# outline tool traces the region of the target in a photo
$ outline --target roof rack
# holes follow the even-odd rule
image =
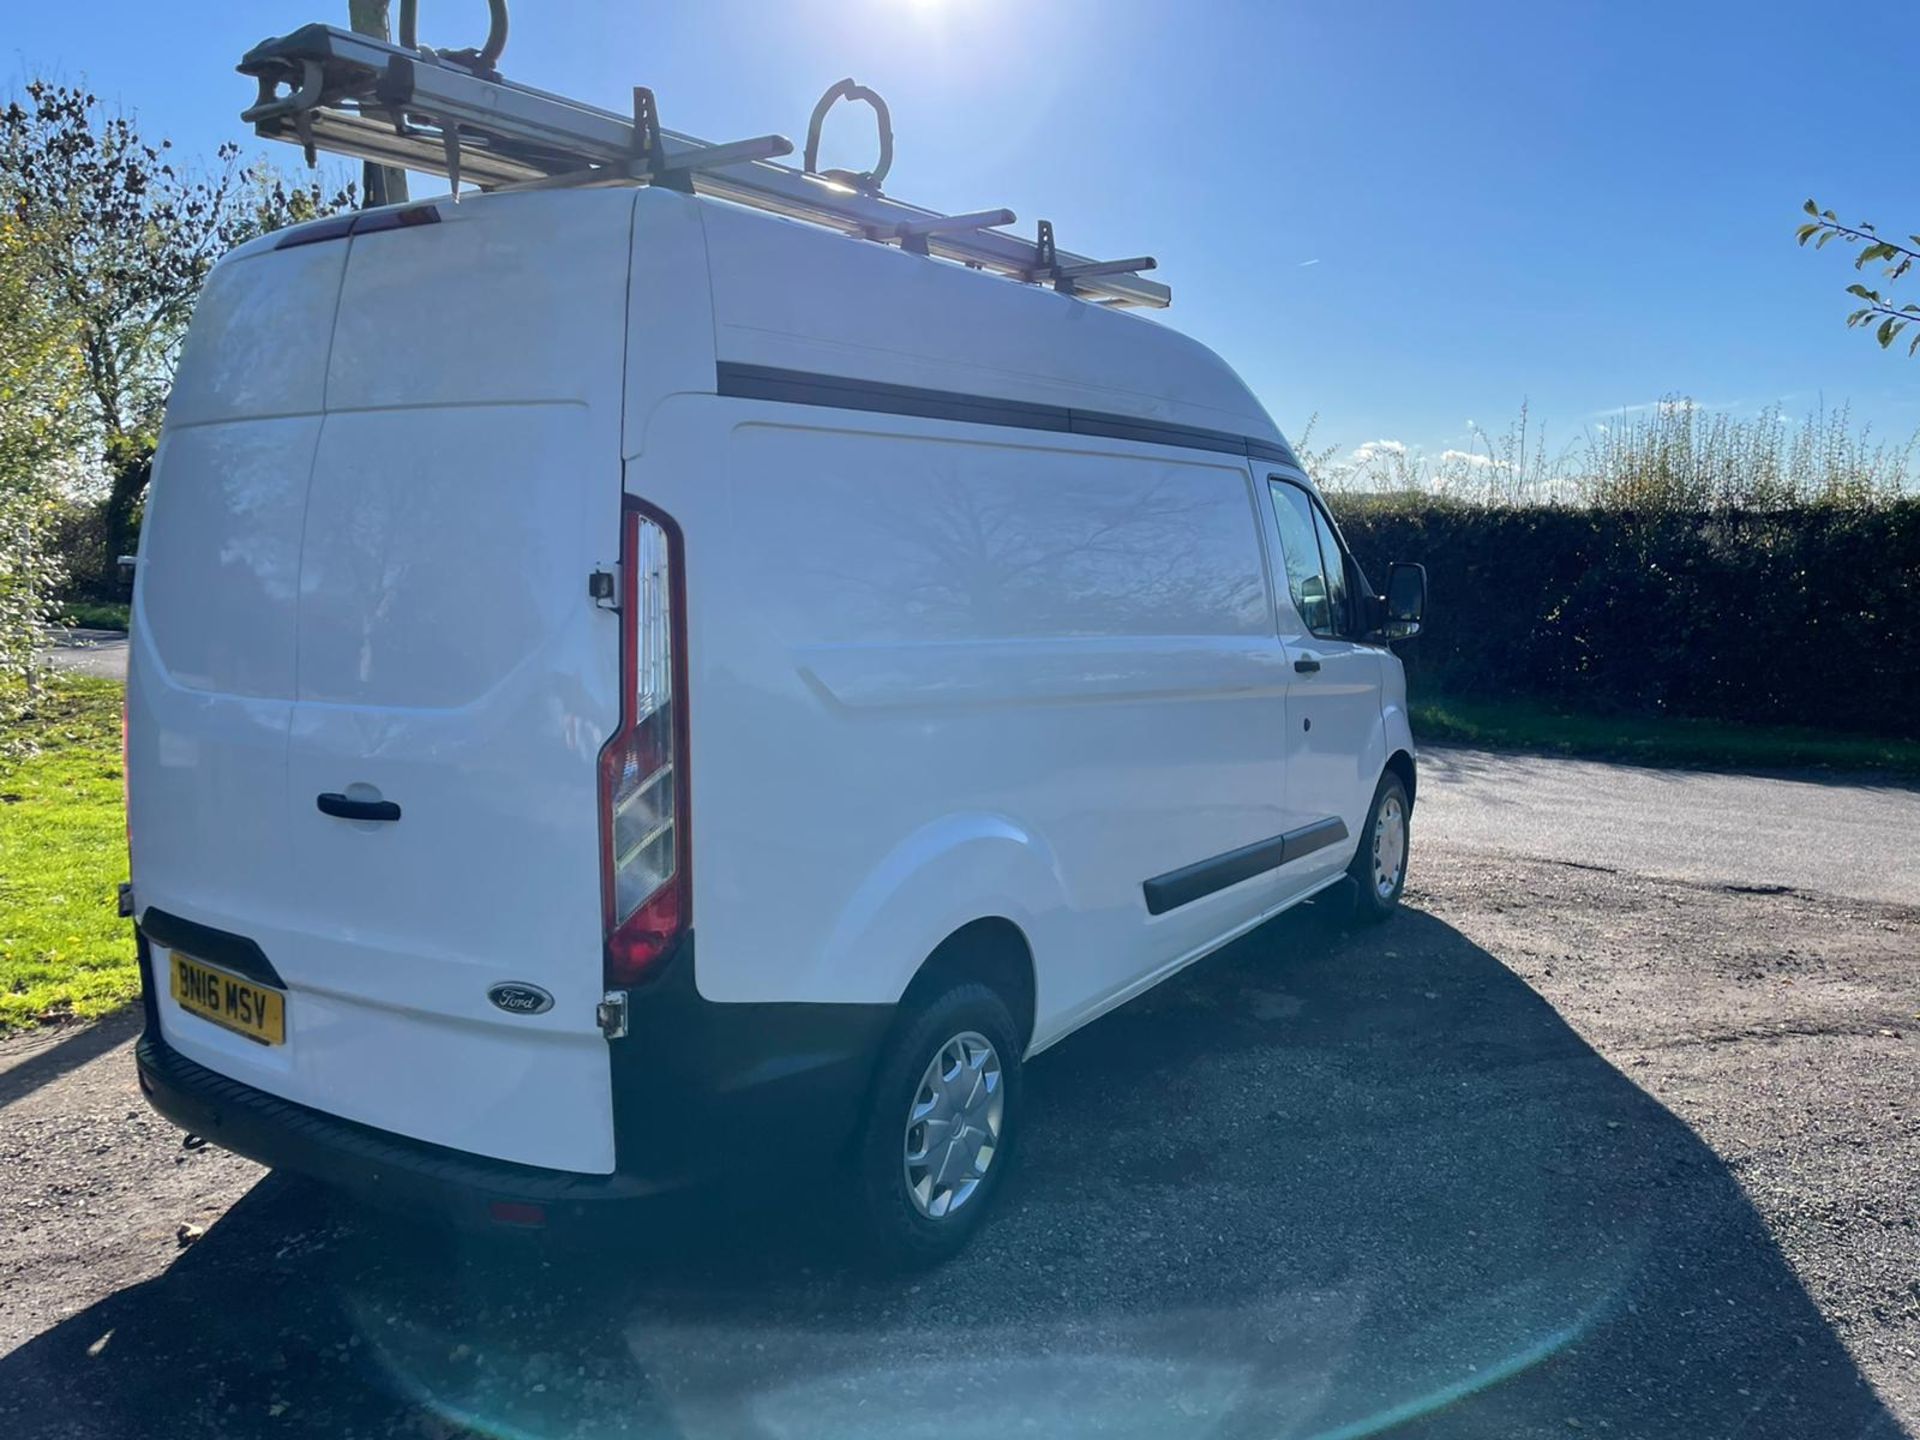
[[[1152,256],[1101,262],[1056,248],[1051,223],[1040,221],[1037,241],[1005,232],[1016,217],[1005,208],[950,215],[903,203],[879,191],[892,156],[892,132],[883,100],[847,79],[828,90],[813,114],[805,169],[773,162],[795,148],[780,134],[717,144],[661,128],[653,92],[637,86],[630,117],[502,79],[493,66],[499,47],[454,53],[392,43],[326,25],[313,24],[253,47],[236,68],[258,81],[258,99],[241,116],[262,137],[300,144],[311,164],[320,150],[446,177],[457,195],[463,180],[491,190],[647,183],[715,197],[1086,298],[1110,306],[1166,307],[1172,291],[1138,273],[1156,267]],[[882,144],[881,164],[866,174],[815,170],[820,120],[836,99],[863,99],[875,108]]]

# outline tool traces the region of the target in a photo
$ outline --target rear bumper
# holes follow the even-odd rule
[[[134,1052],[141,1089],[156,1110],[174,1123],[226,1149],[269,1166],[300,1172],[393,1210],[439,1212],[465,1224],[498,1220],[495,1205],[537,1206],[548,1221],[582,1216],[714,1178],[738,1162],[760,1164],[777,1155],[799,1164],[835,1155],[854,1132],[878,1048],[894,1007],[873,1005],[719,1004],[701,999],[694,984],[691,935],[657,980],[630,998],[628,1036],[610,1043],[617,1167],[612,1174],[573,1173],[502,1161],[388,1132],[284,1099],[220,1074],[178,1053],[162,1036],[147,937],[137,931],[147,1024]]]
[[[621,1175],[586,1175],[512,1164],[420,1142],[331,1116],[229,1079],[179,1054],[151,1027],[135,1045],[139,1084],[153,1108],[172,1122],[228,1150],[269,1166],[303,1173],[390,1209],[441,1213],[464,1222],[481,1223],[493,1218],[494,1204],[537,1206],[548,1219],[580,1214],[611,1202],[635,1200],[673,1187],[672,1182]]]

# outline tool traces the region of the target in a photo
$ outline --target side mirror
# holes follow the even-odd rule
[[[1391,641],[1412,639],[1422,631],[1427,594],[1427,578],[1424,566],[1416,563],[1394,562],[1389,567],[1385,597],[1384,639]]]

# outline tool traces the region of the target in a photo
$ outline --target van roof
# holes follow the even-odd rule
[[[704,234],[711,287],[714,354],[722,373],[850,382],[878,391],[940,397],[958,404],[954,418],[979,418],[977,401],[993,402],[1008,414],[1041,416],[1035,428],[1087,428],[1092,433],[1120,434],[1111,422],[1104,430],[1050,421],[1047,416],[1142,421],[1139,439],[1230,450],[1298,466],[1280,430],[1232,367],[1200,342],[1146,316],[1029,285],[1016,285],[957,264],[854,238],[717,199],[649,186],[635,189],[635,245],[646,246],[646,230],[697,214]],[[558,248],[591,206],[606,215],[604,190],[531,191],[440,197],[358,214],[350,225],[336,217],[255,239],[231,253],[228,260],[308,240],[378,229],[389,211],[434,212],[444,220],[483,224],[491,206],[553,207],[554,219],[544,230]],[[449,283],[470,290],[477,276],[448,276]]]
[[[1243,438],[1287,450],[1280,430],[1234,370],[1209,348],[1155,320],[1034,286],[1012,285],[981,272],[710,199],[648,189],[640,194],[641,227],[650,206],[694,204],[703,210],[712,282],[716,355],[719,361],[998,401],[1143,420],[1156,425]]]

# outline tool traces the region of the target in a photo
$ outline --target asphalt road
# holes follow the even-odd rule
[[[833,1245],[808,1176],[753,1172],[730,1191],[653,1207],[592,1244],[501,1245],[388,1222],[212,1149],[191,1150],[140,1101],[128,1057],[130,1021],[0,1044],[0,1433],[10,1437],[583,1435],[807,1437],[1222,1437],[1445,1436],[1886,1437],[1920,1424],[1920,1064],[1920,893],[1884,855],[1864,876],[1844,858],[1920,820],[1920,795],[1886,787],[1702,776],[1441,750],[1426,756],[1407,909],[1384,927],[1354,930],[1332,898],[1287,916],[1069,1039],[1030,1067],[1027,1135],[996,1220],[957,1264],[912,1280],[870,1277]],[[1712,848],[1726,813],[1744,813],[1755,845]]]
[[[40,652],[41,657],[61,669],[77,674],[124,681],[126,677],[128,638],[126,632],[77,628],[55,627],[50,634],[51,643]]]
[[[1423,840],[1440,850],[1472,850],[1598,866],[1629,874],[1763,888],[1776,886],[1899,904],[1920,904],[1920,789],[1908,784],[1806,772],[1769,776],[1715,774],[1432,746],[1421,750]]]

